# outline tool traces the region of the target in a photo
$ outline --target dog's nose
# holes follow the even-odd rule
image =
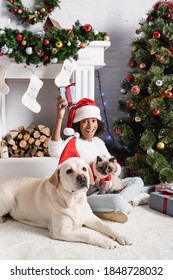
[[[83,174],[81,174],[77,176],[77,181],[80,183],[86,183],[87,181],[87,177]]]

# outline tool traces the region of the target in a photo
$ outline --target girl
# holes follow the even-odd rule
[[[72,106],[69,112],[67,122],[67,126],[64,130],[64,134],[69,137],[65,140],[61,140],[61,131],[63,118],[67,107],[65,104],[66,100],[60,97],[57,103],[57,117],[53,133],[49,143],[49,154],[54,157],[58,157],[60,163],[66,159],[73,156],[77,156],[83,158],[89,165],[93,162],[97,156],[111,156],[104,143],[98,136],[103,130],[103,123],[101,120],[100,110],[92,99],[85,98],[81,99],[76,105]],[[142,204],[147,203],[149,199],[149,195],[143,192],[143,187],[144,185],[142,179],[138,177],[135,177],[122,179],[123,181],[124,189],[118,194],[108,194],[98,195],[96,192],[88,197],[88,202],[93,212],[101,218],[123,223],[127,221],[128,217],[127,214],[131,213],[133,207]],[[121,169],[120,165],[116,162],[118,171]]]

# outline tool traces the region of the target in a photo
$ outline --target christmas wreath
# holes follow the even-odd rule
[[[11,12],[16,16],[18,20],[22,21],[22,23],[34,24],[40,22],[41,22],[57,7],[61,8],[59,4],[61,2],[58,0],[44,0],[39,4],[35,5],[35,10],[33,11],[31,11],[23,5],[22,1],[18,0],[7,0],[6,3],[7,7],[8,7],[10,12]]]
[[[0,29],[0,56],[5,55],[12,59],[17,63],[26,63],[26,65],[43,63],[43,65],[59,63],[61,63],[66,59],[70,57],[77,58],[77,54],[80,48],[84,48],[92,41],[98,41],[109,40],[109,36],[105,33],[94,30],[90,24],[81,25],[78,21],[69,29],[59,29],[55,27],[52,27],[49,32],[39,31],[34,34],[30,31],[26,30],[21,31],[8,28]]]

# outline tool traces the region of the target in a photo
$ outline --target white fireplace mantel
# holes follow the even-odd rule
[[[110,41],[94,41],[89,44],[85,49],[79,49],[78,55],[77,68],[73,76],[73,79],[76,83],[76,94],[77,100],[82,99],[80,98],[86,97],[90,98],[94,100],[95,98],[95,70],[99,69],[104,66],[105,66],[104,55],[105,50],[110,47],[111,44]],[[36,67],[35,65],[31,65],[27,66],[22,64],[18,64],[14,62],[12,62],[9,68],[5,78],[8,79],[29,79],[33,72],[38,78],[43,79],[55,79],[58,74],[61,70],[62,64],[55,64],[44,66],[40,66]],[[5,101],[5,95],[0,93],[0,141],[6,134],[6,122]]]

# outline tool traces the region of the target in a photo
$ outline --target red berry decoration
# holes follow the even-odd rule
[[[160,110],[156,109],[154,109],[153,111],[152,109],[152,113],[155,117],[156,116],[160,115]]]
[[[153,38],[155,39],[159,39],[161,36],[161,34],[157,31],[156,30],[153,34]]]
[[[16,40],[19,42],[23,40],[23,38],[22,34],[18,34],[16,37]]]
[[[173,94],[172,92],[167,92],[165,96],[167,99],[172,98]]]
[[[83,27],[84,30],[88,33],[90,33],[92,30],[92,26],[89,24],[85,24]]]

